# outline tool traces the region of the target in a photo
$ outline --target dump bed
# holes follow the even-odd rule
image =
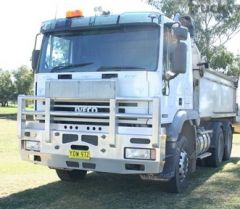
[[[194,93],[195,99],[195,108],[199,110],[200,116],[202,118],[219,118],[232,117],[236,117],[237,108],[236,107],[236,88],[235,81],[231,78],[223,74],[210,70],[205,70],[203,76],[200,76],[200,74],[195,72],[194,74],[195,80],[195,89]]]

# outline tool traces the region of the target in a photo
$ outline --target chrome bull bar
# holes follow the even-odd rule
[[[160,98],[137,98],[121,97],[117,97],[113,99],[108,99],[110,105],[109,109],[109,113],[99,113],[93,112],[89,113],[83,112],[58,111],[51,111],[51,98],[42,97],[38,96],[30,96],[20,95],[18,98],[18,134],[19,138],[22,138],[26,123],[26,116],[29,115],[35,116],[39,115],[43,115],[45,118],[44,130],[45,138],[45,142],[51,143],[51,117],[54,116],[69,116],[69,117],[73,116],[105,117],[109,117],[109,140],[111,140],[110,147],[117,147],[117,142],[116,138],[117,130],[117,126],[116,122],[119,117],[130,118],[139,118],[152,119],[152,130],[151,143],[153,147],[159,148],[160,146],[161,124],[160,123]],[[118,113],[116,108],[118,102],[130,102],[128,101],[143,102],[152,102],[152,114],[132,114]],[[45,106],[43,111],[39,111],[35,110],[34,111],[26,110],[26,100],[31,100],[35,102],[45,102]],[[78,101],[83,101],[82,99]]]

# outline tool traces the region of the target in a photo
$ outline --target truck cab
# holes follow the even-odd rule
[[[210,132],[204,129],[197,129],[200,125],[201,119],[197,101],[198,96],[194,95],[194,72],[192,68],[192,40],[189,34],[188,29],[159,13],[153,12],[134,12],[115,15],[104,15],[89,17],[84,17],[79,13],[75,12],[62,19],[51,20],[43,23],[41,30],[43,38],[40,50],[34,50],[32,60],[35,73],[35,96],[19,96],[18,124],[22,159],[47,166],[56,170],[62,180],[74,180],[84,177],[87,171],[94,171],[127,174],[139,174],[144,179],[167,181],[171,183],[172,190],[179,192],[185,187],[185,180],[188,174],[195,170],[197,157],[207,152],[210,146]],[[27,111],[25,105],[27,100],[33,100],[35,104],[35,111]],[[231,109],[228,113],[229,118],[234,117],[236,111]],[[230,81],[226,85],[232,86]]]

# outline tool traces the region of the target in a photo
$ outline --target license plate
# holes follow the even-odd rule
[[[73,159],[77,159],[88,160],[90,159],[90,151],[76,150],[69,150],[69,158]]]

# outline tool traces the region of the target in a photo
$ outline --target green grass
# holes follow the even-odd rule
[[[16,120],[17,116],[17,106],[15,105],[11,105],[8,107],[1,107],[0,105],[0,118],[5,119],[11,119]],[[33,105],[30,105],[25,109],[30,111],[33,110]]]
[[[17,107],[15,106],[10,106],[8,107],[0,107],[0,115],[15,114],[17,113]]]
[[[76,208],[93,209],[129,209],[154,209],[158,208],[163,209],[181,209],[185,208],[192,209],[240,209],[240,142],[239,135],[234,135],[234,140],[233,155],[231,161],[225,163],[218,169],[203,167],[198,167],[197,172],[192,175],[187,191],[182,194],[169,194],[162,191],[162,184],[157,182],[147,182],[140,180],[138,176],[130,175],[120,175],[93,173],[87,175],[86,180],[76,183],[65,183],[59,181],[54,171],[44,167],[21,161],[18,152],[18,141],[16,137],[16,121],[10,120],[0,119],[0,208],[3,209],[36,209],[59,209],[63,208],[72,209]]]

